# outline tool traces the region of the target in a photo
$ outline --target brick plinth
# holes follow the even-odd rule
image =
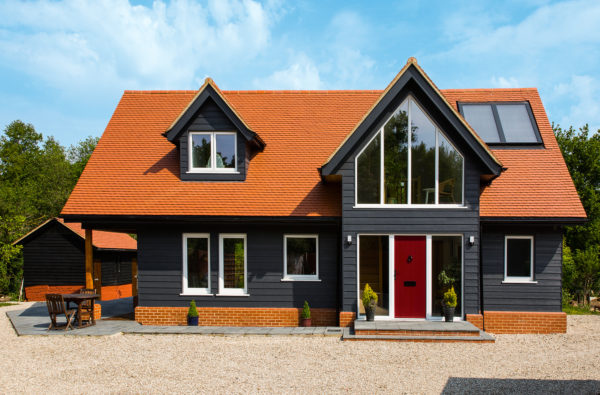
[[[530,312],[498,311],[484,311],[484,323],[485,331],[496,334],[537,334],[560,333],[566,333],[567,325],[567,318],[565,312]]]
[[[356,313],[352,312],[342,311],[339,314],[339,326],[342,327],[352,327],[354,322],[356,318]]]
[[[95,303],[94,308],[94,320],[100,320],[101,318],[101,313],[102,307],[99,303]]]
[[[466,314],[466,320],[475,326],[479,329],[482,330],[484,329],[483,320],[483,315],[481,314]]]
[[[198,307],[199,326],[236,326],[271,327],[292,327],[299,326],[301,309],[295,308],[242,308]],[[187,325],[187,307],[155,307],[137,306],[135,310],[135,320],[143,325]],[[327,309],[311,308],[312,326],[337,326],[336,309]]]
[[[82,288],[84,288],[84,284],[79,285],[59,285],[55,286],[49,285],[41,285],[25,287],[25,298],[29,301],[45,301],[45,295],[49,293],[56,293],[60,294],[77,293]],[[123,284],[125,285],[109,286],[103,286],[101,290],[101,300],[105,301],[132,296],[132,284]]]

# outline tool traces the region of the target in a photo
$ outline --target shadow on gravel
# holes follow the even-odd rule
[[[554,380],[520,379],[505,379],[471,378],[450,377],[447,382],[441,394],[463,394],[467,393],[478,394],[487,393],[500,394],[596,394],[600,393],[600,381],[596,380]]]

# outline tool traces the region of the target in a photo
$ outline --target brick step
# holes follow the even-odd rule
[[[387,330],[380,330],[377,329],[373,330],[355,330],[355,335],[363,336],[363,335],[386,336],[435,336],[439,337],[443,336],[450,337],[476,337],[480,335],[479,331],[465,330],[444,331],[438,330],[417,330],[403,329],[393,330],[395,329]]]
[[[454,343],[458,342],[471,343],[495,343],[495,338],[481,330],[476,336],[452,336],[444,335],[440,336],[432,335],[423,335],[419,336],[413,335],[362,335],[353,333],[350,328],[345,328],[342,338],[343,341],[386,341],[409,342],[422,342],[445,343]]]

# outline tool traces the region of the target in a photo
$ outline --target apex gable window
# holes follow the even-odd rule
[[[204,234],[191,233],[183,235],[183,294],[196,295],[210,294],[210,247],[209,234]]]
[[[528,102],[492,102],[488,103],[459,103],[459,108],[464,117],[482,139],[489,144],[504,144],[508,145],[531,144],[541,144],[542,142],[540,134],[532,112]]]
[[[356,204],[365,206],[376,205],[463,205],[463,188],[464,158],[410,95],[356,157]]]
[[[533,274],[534,272],[534,236],[505,236],[505,282],[534,282]]]
[[[207,172],[236,172],[236,141],[237,137],[235,132],[189,132],[188,139],[189,172],[194,172],[198,173]]]
[[[309,281],[318,281],[318,235],[284,235],[284,280]]]
[[[243,296],[247,296],[247,271],[246,234],[221,234],[219,237],[219,295]]]

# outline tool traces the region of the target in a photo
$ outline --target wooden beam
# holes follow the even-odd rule
[[[94,289],[93,272],[93,252],[92,229],[86,229],[85,232],[85,287],[89,289]]]
[[[134,307],[137,307],[138,303],[138,272],[137,257],[133,257],[131,266],[132,270],[132,292]]]

